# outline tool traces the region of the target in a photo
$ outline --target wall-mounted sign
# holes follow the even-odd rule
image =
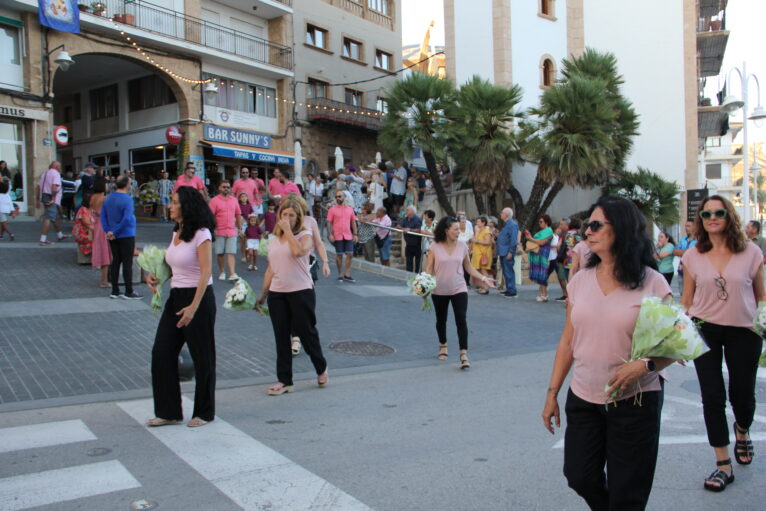
[[[702,201],[708,197],[708,188],[702,189],[691,189],[687,191],[687,221],[695,221],[697,212]]]
[[[203,139],[210,141],[241,145],[250,147],[267,148],[271,148],[272,142],[271,135],[262,133],[224,127],[209,124],[204,126]]]
[[[165,133],[166,139],[169,143],[173,145],[177,145],[181,143],[183,137],[183,133],[180,128],[180,127],[176,125],[172,125],[167,128]]]
[[[43,146],[52,146],[53,144],[53,140],[49,138],[45,138],[42,140]]]
[[[65,146],[69,144],[69,136],[68,129],[64,126],[57,126],[54,130],[53,137],[54,135],[54,139],[58,145]]]
[[[295,161],[294,155],[290,155],[270,153],[266,153],[241,149],[241,150],[229,147],[225,147],[213,145],[213,155],[226,157],[243,160],[247,160],[266,163],[273,163],[289,165],[294,165]],[[302,159],[302,163],[305,163],[305,159]]]
[[[6,116],[24,119],[31,119],[45,121],[49,120],[49,111],[44,110],[0,104],[0,116]]]

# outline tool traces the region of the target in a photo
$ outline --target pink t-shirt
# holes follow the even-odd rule
[[[310,254],[315,256],[318,250],[317,247],[322,243],[317,222],[313,217],[309,216],[304,216],[303,223],[304,221],[304,227],[312,232],[313,247]]]
[[[282,185],[282,196],[284,196],[288,194],[293,193],[300,196],[301,194],[300,190],[297,185],[293,182],[289,181]]]
[[[270,178],[268,185],[268,191],[271,196],[277,195],[282,196],[283,194],[282,190],[283,186],[279,179],[275,178]]]
[[[464,275],[464,269],[463,264],[469,250],[467,244],[458,240],[451,255],[447,252],[446,243],[433,242],[430,247],[434,260],[434,275],[438,285],[432,294],[437,295],[453,295],[467,291]]]
[[[172,271],[171,284],[171,288],[197,288],[201,273],[197,249],[203,242],[212,240],[211,232],[206,228],[202,228],[197,231],[193,239],[189,242],[182,241],[176,246],[174,242],[178,233],[174,231],[172,240],[167,249],[165,259]],[[208,285],[213,284],[212,275],[208,281]],[[209,249],[212,257],[212,243]]]
[[[691,316],[713,324],[729,326],[751,328],[757,308],[757,303],[753,285],[757,272],[762,267],[763,258],[760,248],[751,242],[746,242],[744,251],[732,255],[722,274],[717,271],[707,255],[699,252],[697,245],[688,249],[682,257],[685,278],[690,277],[695,283],[695,290],[692,304],[689,310]],[[723,291],[715,281],[722,276],[725,282],[726,300],[719,298],[719,294]]]
[[[313,281],[310,274],[308,254],[302,257],[295,257],[292,253],[290,246],[286,239],[281,240],[277,237],[273,237],[269,243],[268,250],[268,260],[272,273],[272,279],[269,290],[276,292],[293,292],[313,288]],[[304,230],[296,235],[296,239],[300,240],[306,236],[313,236],[309,230]]]
[[[341,205],[336,204],[329,209],[326,221],[332,223],[333,236],[335,240],[353,240],[353,233],[351,224],[356,218],[353,208],[349,206]]]
[[[390,227],[392,224],[391,220],[388,215],[384,215],[381,219],[377,217],[370,222],[383,226]],[[389,235],[390,231],[386,229],[379,228],[375,228],[378,237],[382,240],[386,238]]]
[[[591,251],[586,241],[583,240],[577,243],[571,251],[574,255],[574,253],[578,254],[578,267],[575,269],[578,271],[585,268],[587,266],[591,253]]]
[[[230,195],[225,199],[222,195],[218,195],[209,201],[209,206],[215,217],[216,223],[216,227],[215,232],[216,236],[227,237],[232,237],[237,235],[236,222],[236,217],[241,215],[238,201],[234,196]]]
[[[260,200],[260,198],[257,193],[258,187],[254,179],[248,178],[246,179],[239,179],[235,181],[231,191],[233,195],[238,198],[241,193],[245,193],[247,196],[250,203],[255,203],[256,197]]]
[[[647,267],[642,288],[631,290],[626,287],[620,287],[605,296],[597,281],[596,268],[579,270],[567,286],[568,301],[572,308],[571,317],[574,332],[572,342],[574,362],[571,389],[578,397],[591,403],[602,404],[613,401],[604,391],[605,386],[621,364],[631,356],[632,338],[642,301],[645,296],[667,297],[672,291],[662,274]],[[622,393],[616,400],[620,400],[633,396],[640,391],[655,391],[661,389],[658,373],[654,372],[640,378],[639,385]]]
[[[59,171],[53,168],[51,168],[44,173],[40,181],[41,194],[48,193],[46,194],[51,194],[52,186],[57,184],[58,188],[57,192],[53,198],[54,204],[61,205],[62,194],[63,192],[61,176]]]
[[[185,174],[181,174],[176,181],[174,188],[174,192],[178,190],[182,186],[189,186],[201,191],[205,189],[205,186],[201,178],[195,175],[189,180],[187,179]]]

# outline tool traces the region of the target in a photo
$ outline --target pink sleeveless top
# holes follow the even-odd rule
[[[432,294],[437,295],[452,295],[464,292],[468,292],[464,277],[464,272],[463,263],[468,252],[468,245],[458,240],[451,255],[446,251],[446,243],[432,242],[430,249],[434,258],[434,272],[437,283],[437,287]]]

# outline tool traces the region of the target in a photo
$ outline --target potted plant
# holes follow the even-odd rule
[[[104,3],[100,2],[96,2],[94,3],[93,3],[91,7],[92,7],[93,14],[99,16],[103,16],[106,10],[106,6]]]
[[[91,9],[89,5],[80,3],[79,5],[78,3],[78,9],[82,12],[90,12]]]

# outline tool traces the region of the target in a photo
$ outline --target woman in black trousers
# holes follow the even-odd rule
[[[174,424],[183,420],[180,385],[178,375],[178,357],[183,344],[187,343],[194,363],[195,375],[195,396],[192,418],[186,425],[190,427],[203,426],[214,419],[215,367],[215,345],[214,332],[216,308],[212,285],[212,245],[215,221],[211,211],[200,192],[190,187],[180,187],[172,197],[170,207],[170,218],[177,223],[165,258],[172,271],[171,290],[159,323],[152,352],[152,379],[155,415],[146,425],[153,427]],[[153,293],[158,282],[154,274],[149,274],[146,281]]]
[[[749,434],[755,411],[755,389],[758,360],[761,352],[762,339],[751,330],[758,302],[766,300],[763,278],[763,254],[758,246],[745,240],[738,216],[731,202],[714,194],[701,203],[695,222],[695,232],[698,237],[697,244],[686,251],[682,259],[684,271],[684,287],[681,301],[691,316],[701,321],[700,331],[710,351],[697,358],[694,363],[700,385],[705,422],[709,443],[713,447],[716,459],[716,469],[704,480],[704,489],[717,492],[723,491],[734,479],[729,451],[730,438],[726,415],[726,389],[722,366],[724,359],[728,368],[729,398],[735,418],[734,426],[735,440],[734,456],[739,465],[750,465],[754,455],[753,447]]]

